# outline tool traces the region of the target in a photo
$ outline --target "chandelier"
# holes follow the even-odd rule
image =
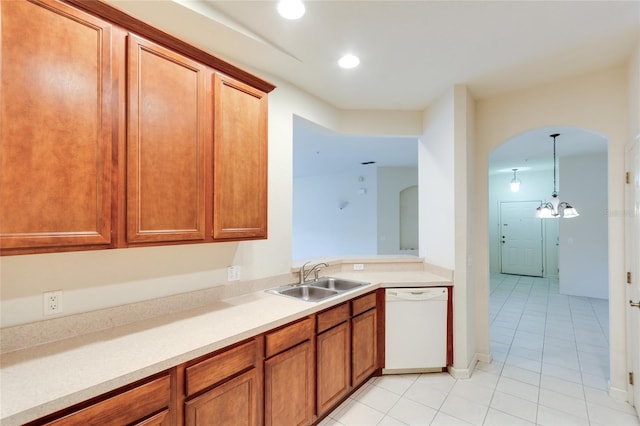
[[[553,138],[553,157],[554,185],[551,201],[542,202],[540,206],[536,210],[536,218],[557,218],[562,217],[567,218],[571,218],[579,216],[579,214],[575,208],[565,201],[560,201],[556,187],[556,138],[560,134],[552,134],[549,136]]]

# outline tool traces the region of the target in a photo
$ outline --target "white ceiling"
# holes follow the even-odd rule
[[[346,171],[355,172],[372,167],[405,167],[409,166],[418,167],[418,139],[414,137],[392,137],[347,136],[336,133],[302,118],[295,116],[294,122],[293,177],[325,175],[340,173]],[[360,163],[372,161],[376,164],[363,165]]]
[[[325,0],[305,1],[307,13],[298,21],[283,20],[276,12],[276,1],[152,0],[106,0],[135,16],[237,65],[247,68],[259,76],[284,80],[340,109],[422,110],[454,84],[466,84],[475,98],[481,98],[626,61],[636,43],[640,29],[640,1],[577,1],[516,0],[508,1],[399,1]],[[348,51],[358,55],[361,60],[360,67],[350,70],[340,69],[336,63],[339,56]],[[496,161],[510,152],[520,157],[533,159],[535,152],[526,152],[526,144],[498,155]],[[576,129],[566,129],[562,145],[571,145],[571,134]],[[532,143],[535,150],[540,145],[538,136]]]

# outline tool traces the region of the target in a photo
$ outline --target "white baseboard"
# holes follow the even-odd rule
[[[456,368],[452,366],[448,367],[449,374],[456,379],[466,379],[470,378],[477,363],[479,358],[479,354],[475,353],[469,365],[465,368]]]
[[[614,399],[619,401],[628,402],[629,400],[629,394],[627,390],[613,387],[610,387],[609,391],[609,395]]]
[[[491,353],[477,353],[476,356],[479,362],[490,363],[491,363],[493,359]]]

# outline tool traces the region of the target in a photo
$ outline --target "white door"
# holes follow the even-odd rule
[[[634,385],[631,386],[633,403],[637,413],[640,417],[640,141],[640,137],[630,144],[627,150],[627,169],[630,174],[630,183],[626,185],[626,225],[628,238],[626,248],[627,271],[631,273],[631,284],[627,286],[627,296],[628,346],[629,366],[634,375]]]
[[[543,276],[543,260],[542,251],[543,243],[542,220],[535,217],[536,208],[540,205],[540,201],[525,201],[521,202],[500,202],[500,221],[501,273],[534,276]]]

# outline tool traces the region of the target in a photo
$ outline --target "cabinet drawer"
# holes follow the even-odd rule
[[[257,342],[252,340],[233,348],[225,351],[205,360],[186,368],[185,378],[186,378],[185,392],[187,397],[199,392],[233,375],[256,365],[258,359]]]
[[[350,315],[349,307],[348,303],[344,303],[328,310],[322,312],[317,315],[317,333],[320,333],[336,325],[348,320]]]
[[[352,300],[352,315],[355,316],[372,308],[376,307],[376,294],[377,293],[373,292],[366,295],[360,297],[356,299]]]
[[[161,414],[168,414],[171,396],[170,391],[171,377],[166,375],[117,394],[114,396],[54,421],[46,423],[46,425],[64,426],[69,425],[109,425],[144,424],[152,418],[158,420],[157,424],[167,423],[168,417]],[[159,417],[145,418],[154,413],[158,413]]]
[[[311,338],[314,332],[314,320],[308,317],[302,320],[286,326],[270,333],[266,334],[265,348],[267,358]]]

